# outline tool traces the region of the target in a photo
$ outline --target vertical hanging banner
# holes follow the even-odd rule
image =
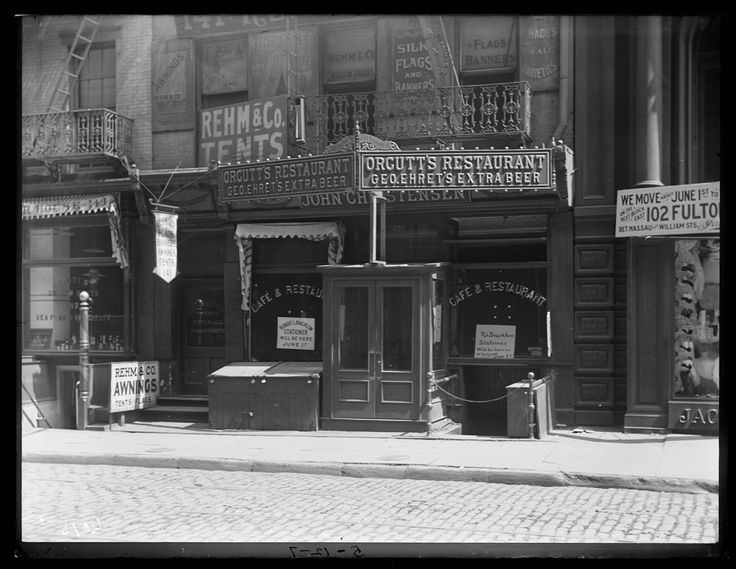
[[[169,284],[177,275],[177,223],[178,215],[174,213],[166,213],[158,211],[154,211],[156,243],[156,266],[153,272]]]

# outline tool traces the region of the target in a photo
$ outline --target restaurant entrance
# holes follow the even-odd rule
[[[323,429],[397,430],[424,431],[445,417],[439,401],[433,410],[433,387],[428,380],[444,375],[442,335],[444,298],[444,269],[440,264],[418,265],[369,265],[363,266],[322,266],[325,288],[324,321],[326,327],[324,356]]]

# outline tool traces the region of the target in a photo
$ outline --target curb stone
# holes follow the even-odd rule
[[[683,480],[668,478],[645,478],[629,476],[598,475],[570,472],[539,472],[533,471],[393,464],[342,463],[334,462],[294,462],[242,459],[211,459],[195,457],[183,458],[132,454],[108,455],[29,453],[22,457],[23,462],[86,464],[139,467],[259,472],[314,474],[363,478],[380,478],[479,482],[520,485],[549,486],[582,486],[604,488],[622,488],[654,491],[700,493],[719,493],[718,484],[700,480]]]

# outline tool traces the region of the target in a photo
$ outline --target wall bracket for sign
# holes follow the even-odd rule
[[[181,209],[180,207],[162,203],[149,199],[149,202],[152,207],[154,211],[158,211],[166,213],[177,213]]]

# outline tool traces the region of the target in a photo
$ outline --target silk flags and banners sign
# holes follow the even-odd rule
[[[177,223],[178,215],[174,213],[154,212],[155,226],[156,266],[153,272],[169,284],[177,275]]]

